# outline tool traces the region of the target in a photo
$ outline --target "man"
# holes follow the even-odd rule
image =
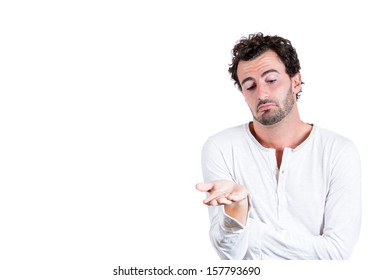
[[[211,224],[210,237],[213,245],[222,259],[346,259],[350,257],[359,234],[361,217],[361,193],[360,160],[357,150],[351,141],[339,135],[314,125],[303,122],[300,118],[296,101],[300,96],[302,82],[298,57],[289,40],[276,36],[268,36],[258,33],[242,39],[232,49],[232,63],[229,69],[232,78],[238,87],[251,111],[253,120],[247,124],[227,129],[209,138],[203,147],[202,156],[202,167],[205,183],[200,183],[195,186],[199,191],[209,193],[203,203],[208,204]]]

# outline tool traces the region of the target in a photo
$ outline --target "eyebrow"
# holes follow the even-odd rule
[[[274,69],[270,69],[268,70],[267,70],[261,74],[261,77],[263,77],[269,73],[273,72],[278,73],[280,73],[276,70]],[[252,80],[255,80],[253,79],[255,78],[249,77],[245,78],[241,83],[242,86],[245,82]]]

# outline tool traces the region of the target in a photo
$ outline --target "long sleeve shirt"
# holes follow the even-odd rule
[[[226,179],[247,187],[250,205],[246,227],[226,214],[223,206],[208,207],[211,225],[210,230],[210,239],[220,258],[225,259],[346,259],[350,257],[359,234],[361,221],[361,179],[359,154],[354,144],[349,140],[337,134],[314,125],[308,138],[294,149],[284,148],[280,169],[277,165],[275,149],[265,148],[257,141],[248,128],[248,124],[230,128],[210,137],[206,142],[202,151],[202,170],[205,182]]]

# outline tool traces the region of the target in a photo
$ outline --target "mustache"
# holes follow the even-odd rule
[[[267,103],[273,103],[277,105],[279,104],[274,100],[270,99],[262,99],[264,100],[260,100],[257,105],[257,110],[259,109],[259,105],[260,106]]]

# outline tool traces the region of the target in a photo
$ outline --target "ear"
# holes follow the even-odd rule
[[[291,80],[292,80],[292,88],[294,94],[298,93],[301,89],[302,82],[301,78],[301,74],[299,72],[293,76]]]

